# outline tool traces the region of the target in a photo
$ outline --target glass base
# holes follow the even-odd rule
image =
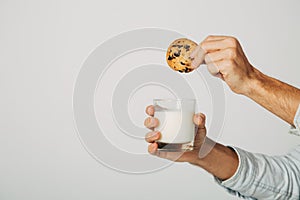
[[[180,152],[189,151],[193,150],[193,142],[183,143],[165,143],[157,141],[156,143],[158,144],[158,151],[175,152]]]

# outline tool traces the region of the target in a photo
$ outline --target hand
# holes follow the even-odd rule
[[[157,127],[159,123],[158,119],[154,118],[154,107],[149,105],[146,109],[146,112],[149,116],[144,123],[146,127],[152,130],[152,131],[145,135],[145,140],[149,143],[148,149],[149,153],[156,156],[174,161],[181,162],[188,162],[204,169],[215,176],[222,180],[226,180],[234,174],[237,168],[239,163],[237,154],[229,148],[221,144],[215,142],[206,137],[205,119],[205,115],[201,113],[199,114],[195,114],[193,120],[196,126],[197,131],[195,137],[194,144],[194,148],[192,151],[182,152],[163,152],[157,150],[158,146],[156,142],[161,136],[159,132],[153,131],[155,127]],[[203,155],[199,155],[202,151],[203,148]]]
[[[146,108],[146,112],[149,116],[150,117],[146,118],[144,123],[146,127],[152,130],[152,131],[146,134],[145,139],[148,143],[150,143],[148,147],[148,152],[153,155],[174,161],[183,162],[188,162],[196,165],[199,159],[199,151],[206,137],[205,119],[205,115],[201,113],[199,114],[195,114],[193,118],[193,121],[196,126],[197,131],[195,137],[194,144],[194,148],[192,151],[182,152],[165,152],[159,151],[157,150],[158,146],[156,142],[155,141],[159,139],[161,135],[161,133],[157,131],[153,131],[155,127],[157,127],[159,123],[158,119],[153,117],[154,115],[154,107],[151,105]]]
[[[240,94],[246,94],[250,89],[251,85],[251,81],[255,75],[255,68],[250,64],[245,55],[243,51],[241,46],[236,38],[232,37],[224,36],[208,36],[203,42],[202,41],[191,54],[190,57],[194,59],[192,63],[192,67],[197,68],[201,63],[206,63],[208,69],[211,74],[218,77],[222,79],[226,82],[233,92]]]

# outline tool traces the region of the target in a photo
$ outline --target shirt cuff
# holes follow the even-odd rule
[[[233,176],[226,180],[221,180],[216,177],[215,176],[215,181],[221,186],[226,188],[230,193],[242,193],[251,196],[248,194],[246,194],[250,191],[247,191],[253,182],[254,180],[255,174],[257,173],[256,168],[254,165],[256,165],[255,162],[251,162],[254,160],[254,156],[245,151],[241,149],[234,147],[229,147],[231,148],[235,151],[238,157],[239,161],[238,167],[236,171]]]
[[[237,154],[239,163],[238,166],[238,167],[233,176],[228,179],[224,180],[223,181],[219,179],[216,176],[215,178],[217,182],[221,185],[226,187],[230,187],[231,188],[235,183],[239,177],[239,176],[241,173],[241,163],[242,161],[239,153],[236,148],[229,146],[228,147],[230,148]]]

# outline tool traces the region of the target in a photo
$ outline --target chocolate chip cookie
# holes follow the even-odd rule
[[[192,59],[189,56],[194,49],[197,45],[198,44],[193,41],[185,38],[180,38],[182,39],[178,39],[171,43],[167,51],[166,58],[168,64],[172,69],[182,73],[188,73],[194,70],[191,66]]]

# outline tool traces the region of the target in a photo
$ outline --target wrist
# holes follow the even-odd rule
[[[238,167],[239,162],[238,157],[235,151],[230,148],[218,143],[214,143],[211,139],[210,142],[212,143],[207,145],[209,146],[208,151],[201,149],[204,152],[202,156],[200,151],[198,158],[197,156],[197,162],[194,164],[204,169],[216,177],[222,180],[224,180],[228,179],[233,176],[236,171]]]
[[[201,146],[201,147],[197,152],[197,156],[196,154],[197,159],[195,159],[196,161],[196,165],[202,168],[207,169],[207,168],[210,164],[209,163],[211,158],[213,158],[215,154],[215,151],[216,153],[218,148],[217,145],[219,144],[209,138],[207,137],[206,137],[204,142]]]
[[[257,94],[259,94],[263,88],[263,84],[266,77],[263,73],[258,70],[254,68],[253,67],[253,71],[252,74],[251,74],[249,79],[246,84],[247,84],[246,89],[243,94],[244,95],[250,98]]]

